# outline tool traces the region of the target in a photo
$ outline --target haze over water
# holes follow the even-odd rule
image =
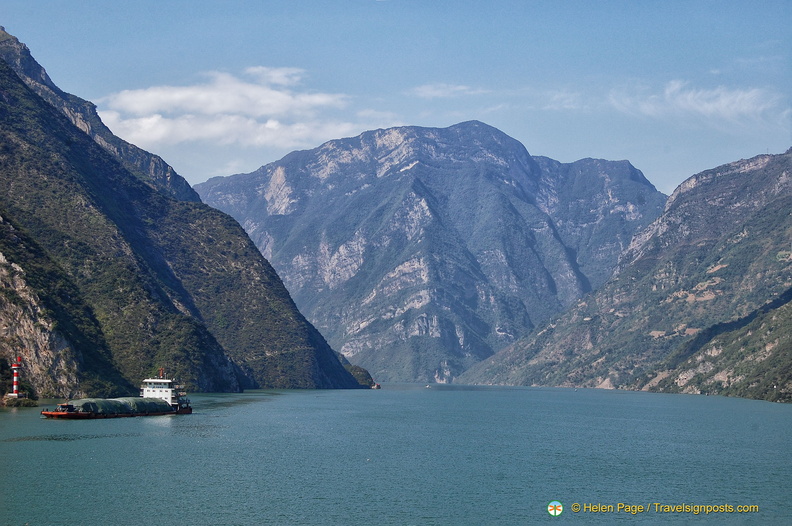
[[[40,408],[0,410],[0,483],[3,487],[0,525],[155,524],[251,525],[256,524],[344,525],[598,523],[782,523],[792,518],[789,489],[792,478],[792,406],[730,398],[595,390],[388,385],[379,391],[253,391],[242,394],[192,395],[194,415],[82,421],[52,421],[39,418]],[[758,506],[758,511],[722,513],[660,511],[656,505]],[[619,503],[650,508],[639,513],[607,511]],[[546,506],[557,499],[565,507],[560,517],[549,516]],[[603,505],[606,511],[593,513],[591,504]]]

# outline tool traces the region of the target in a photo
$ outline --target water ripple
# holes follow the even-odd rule
[[[138,437],[143,436],[142,433],[123,433],[121,434],[82,434],[78,435],[72,434],[59,434],[47,435],[25,436],[8,438],[0,440],[0,442],[8,442],[51,441],[73,441],[123,437]]]

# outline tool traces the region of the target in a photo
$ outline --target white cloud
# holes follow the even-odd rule
[[[271,68],[258,66],[246,69],[244,77],[221,72],[209,72],[207,82],[185,86],[155,86],[143,89],[127,90],[99,99],[100,117],[114,133],[143,148],[192,142],[246,146],[262,146],[287,149],[314,145],[322,141],[363,131],[368,126],[390,125],[391,117],[380,113],[362,110],[356,112],[358,122],[351,122],[332,116],[335,111],[347,109],[351,98],[345,94],[317,92],[299,87],[306,72],[297,68]]]
[[[547,110],[564,111],[572,111],[581,110],[585,108],[583,97],[579,92],[575,92],[563,89],[544,92],[539,99],[541,105],[541,109]]]
[[[299,82],[299,70],[291,68],[248,68],[246,73],[255,78],[254,82],[246,81],[227,73],[213,72],[207,73],[210,82],[189,86],[158,86],[142,89],[122,91],[103,98],[99,102],[111,110],[138,116],[160,113],[174,114],[189,113],[210,115],[221,114],[238,114],[259,117],[269,117],[285,115],[305,115],[327,107],[340,108],[346,106],[348,97],[342,94],[317,93],[292,91],[284,87]]]
[[[464,95],[475,95],[487,93],[487,90],[472,88],[465,85],[461,85],[442,83],[434,83],[419,86],[409,90],[408,94],[422,98],[428,99],[443,98],[449,98]]]
[[[250,75],[257,76],[264,84],[272,84],[284,86],[289,86],[299,84],[302,80],[305,71],[299,68],[273,68],[262,66],[254,66],[246,69],[245,72]]]
[[[609,97],[610,104],[618,110],[627,114],[645,116],[658,119],[669,119],[690,118],[713,125],[754,123],[756,124],[783,125],[784,119],[788,119],[790,111],[788,104],[780,94],[764,88],[730,88],[722,86],[709,89],[691,87],[689,82],[674,80],[667,83],[660,92],[644,86],[640,86],[624,89],[612,90]]]
[[[306,120],[285,122],[275,119],[258,120],[247,116],[227,114],[205,115],[186,114],[175,116],[164,116],[160,114],[134,118],[123,118],[116,111],[100,112],[101,118],[116,134],[137,145],[146,148],[162,145],[192,142],[209,142],[222,145],[263,146],[278,148],[292,148],[314,144],[328,139],[347,135],[358,131],[359,124],[334,120]]]

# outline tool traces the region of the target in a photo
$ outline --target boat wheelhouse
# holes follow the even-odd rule
[[[191,411],[190,405],[182,386],[177,384],[175,380],[167,377],[164,372],[164,368],[160,368],[159,373],[157,377],[144,379],[140,389],[140,396],[144,398],[160,398],[164,400],[177,412],[181,411],[184,412],[188,409]]]

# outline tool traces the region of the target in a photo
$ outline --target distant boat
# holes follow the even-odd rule
[[[147,416],[154,416],[192,413],[192,408],[185,392],[181,391],[182,387],[166,376],[162,367],[157,378],[144,379],[140,389],[140,397],[125,397],[109,399],[92,398],[75,400],[59,404],[54,411],[42,410],[41,414],[47,418],[66,419],[90,419]]]

